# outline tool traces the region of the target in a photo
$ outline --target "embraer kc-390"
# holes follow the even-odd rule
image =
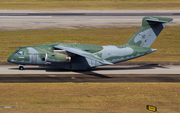
[[[86,70],[90,68],[103,65],[107,65],[132,59],[151,53],[157,50],[158,49],[151,49],[150,47],[151,45],[165,26],[167,23],[173,20],[172,18],[159,17],[147,16],[142,19],[142,25],[140,29],[123,45],[113,46],[115,45],[101,46],[84,44],[68,43],[56,43],[40,45],[30,46],[23,46],[21,47],[11,55],[9,57],[7,60],[9,62],[14,63],[19,65],[19,70],[23,70],[25,65],[47,65],[57,67],[62,69],[71,70]]]

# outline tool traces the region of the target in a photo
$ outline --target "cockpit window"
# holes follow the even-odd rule
[[[23,50],[23,55],[25,55],[25,52]]]
[[[15,53],[16,53],[20,50],[19,49],[14,52]]]
[[[17,53],[19,55],[25,55],[26,54],[25,51],[19,50],[17,50],[13,53]]]
[[[22,55],[23,51],[21,50],[17,53],[20,55]]]

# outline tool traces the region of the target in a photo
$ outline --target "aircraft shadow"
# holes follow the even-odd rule
[[[165,68],[169,69],[167,67],[161,66],[126,66],[122,67],[124,66],[118,67],[119,66],[115,67],[114,66],[110,67],[112,66],[105,67],[107,66],[103,66],[99,67],[91,68],[90,69],[83,71],[72,71],[75,72],[79,72],[77,73],[83,72],[81,73],[85,72],[94,71],[109,70],[129,70],[136,69],[134,70],[143,69],[150,69],[161,68]],[[48,72],[69,72],[69,70],[66,70],[54,67],[25,67],[25,70],[44,70]],[[19,70],[18,66],[17,68],[7,68],[10,70]]]
[[[111,66],[113,67],[109,66],[107,67],[105,66],[101,66],[103,67],[92,68],[88,70],[84,71],[71,71],[71,72],[78,73],[84,75],[89,75],[101,78],[113,78],[109,76],[104,74],[99,74],[98,71],[109,70],[109,71],[118,70],[130,70],[134,69],[132,70],[147,69],[162,68],[166,68],[168,67],[158,66],[123,66],[125,67],[121,66],[120,67],[116,66],[118,67]],[[69,72],[68,70],[65,70],[53,67],[49,67],[45,66],[46,67],[25,67],[25,70],[45,70],[47,72],[57,72],[58,75],[59,73],[60,72]],[[17,68],[8,68],[11,70],[20,70]],[[97,72],[94,72],[95,71]]]
[[[135,69],[133,70],[144,69],[150,69],[161,68],[165,68],[169,69],[167,67],[161,66],[126,66],[122,67],[124,66],[118,67],[113,67],[115,66],[109,67],[104,67],[106,66],[102,67],[94,68],[90,69],[91,71],[102,70],[130,70]]]
[[[59,69],[60,68],[48,67],[25,67],[24,70],[33,70],[31,71],[36,70],[44,70],[48,72],[67,72],[67,70]],[[19,70],[18,66],[17,68],[7,68],[10,70]]]
[[[65,70],[57,68],[49,67],[50,68],[46,67],[27,67],[26,69],[26,66],[24,70],[29,70],[27,71],[32,70],[32,71],[35,70],[45,70],[47,72],[58,72],[56,73],[61,72],[70,72],[67,70]],[[86,71],[71,71],[73,72],[86,75],[91,75],[102,78],[111,78],[102,74],[99,74],[88,70]],[[9,70],[19,70],[19,68],[9,68]]]

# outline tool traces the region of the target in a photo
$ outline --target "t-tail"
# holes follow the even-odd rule
[[[166,25],[166,24],[174,19],[171,18],[159,17],[147,16],[142,19],[142,24],[141,28],[137,31],[125,45],[130,46],[137,46],[146,47],[150,47],[151,45],[163,29]]]

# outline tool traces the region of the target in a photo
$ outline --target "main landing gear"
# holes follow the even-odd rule
[[[24,70],[24,65],[19,65],[19,70]]]

